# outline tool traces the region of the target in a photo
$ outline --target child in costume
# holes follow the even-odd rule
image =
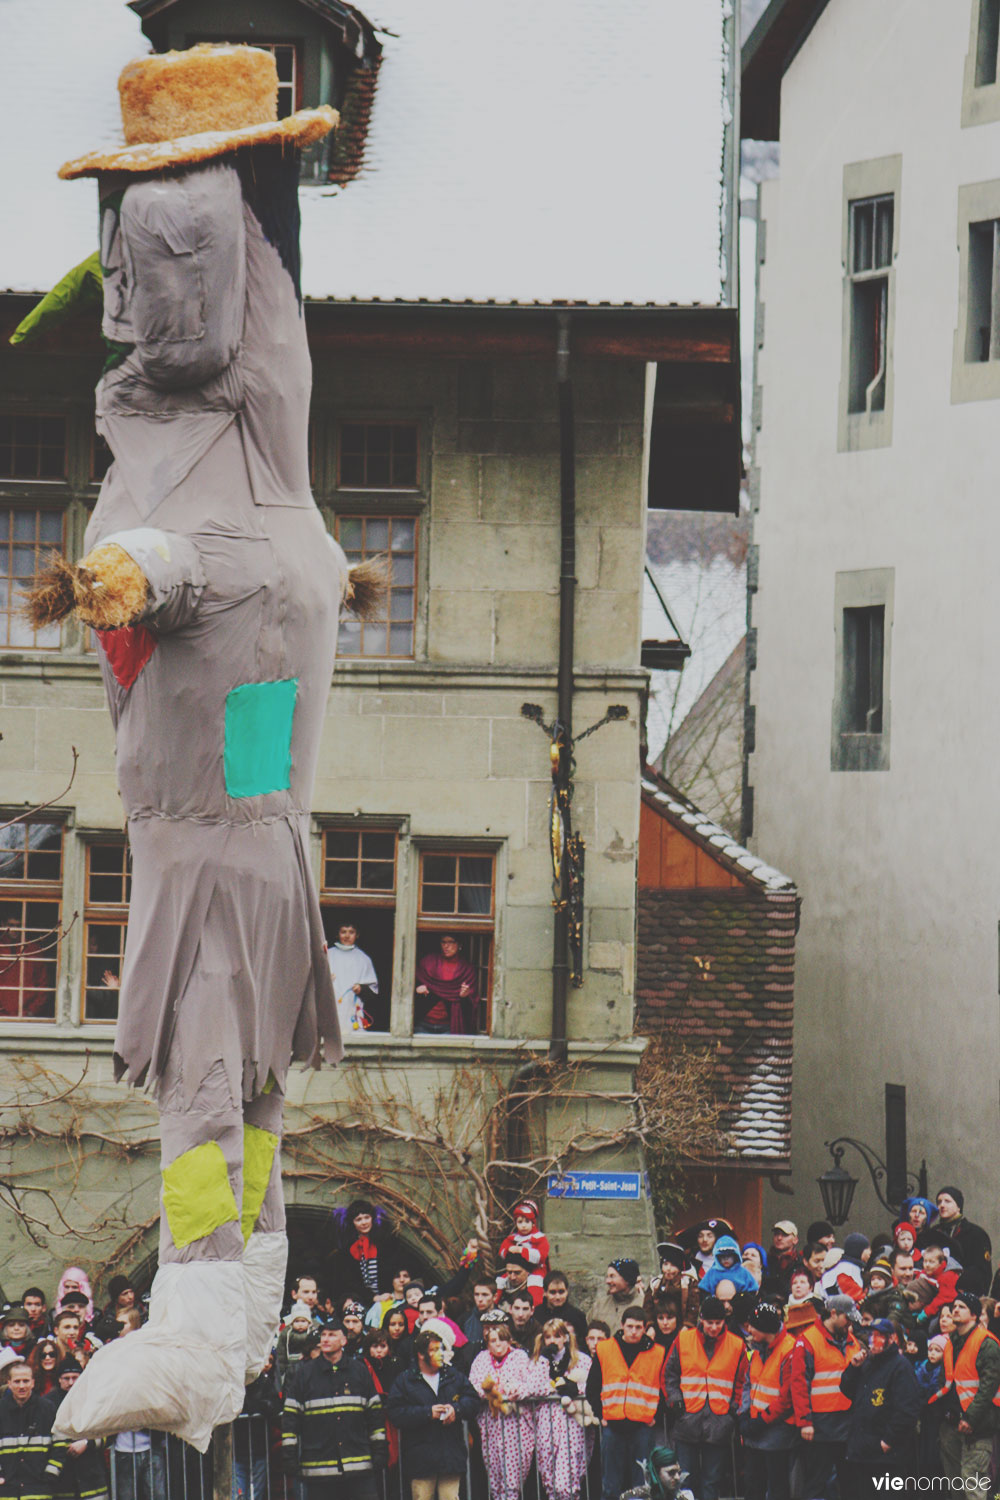
[[[507,1313],[496,1310],[482,1318],[486,1347],[474,1360],[469,1373],[470,1382],[485,1402],[478,1419],[491,1500],[519,1500],[522,1487],[530,1470],[535,1449],[535,1417],[528,1400],[549,1394],[550,1374],[547,1359],[532,1361],[526,1351],[514,1345]]]
[[[97,178],[104,336],[111,352],[96,393],[97,425],[114,456],[85,536],[86,555],[76,568],[58,560],[32,591],[32,617],[55,621],[73,609],[94,631],[116,737],[117,771],[133,857],[133,881],[115,1048],[116,1075],[150,1090],[161,1112],[162,1184],[159,1262],[146,1326],[100,1350],[58,1409],[58,1434],[68,1440],[142,1428],[169,1430],[204,1452],[214,1427],[240,1414],[245,1385],[261,1371],[278,1323],[287,1254],[279,1152],[285,1079],[292,1060],[337,1061],[342,1050],[309,849],[310,806],[341,611],[356,585],[309,492],[307,433],[311,372],[299,282],[298,149],[328,133],[337,117],[328,106],[276,120],[277,77],[272,54],[246,46],[204,46],[140,58],[126,67],[118,82],[127,146],[65,163],[60,176]]]
[[[546,1496],[553,1500],[578,1494],[587,1467],[597,1420],[585,1397],[587,1379],[592,1363],[590,1356],[579,1351],[573,1331],[562,1319],[554,1318],[545,1323],[535,1342],[534,1361],[548,1363],[552,1399],[538,1406],[536,1412],[536,1460],[539,1474]]]
[[[521,1200],[513,1209],[513,1230],[505,1237],[500,1246],[498,1258],[502,1265],[511,1251],[519,1253],[526,1260],[528,1268],[527,1284],[536,1306],[543,1300],[545,1279],[549,1271],[550,1246],[546,1236],[541,1231],[538,1224],[539,1212],[537,1203],[529,1198]],[[505,1289],[505,1278],[497,1277],[498,1288]]]

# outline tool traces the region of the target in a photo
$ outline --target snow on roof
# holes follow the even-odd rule
[[[744,848],[724,829],[707,816],[663,778],[657,777],[647,768],[643,773],[641,787],[643,792],[684,826],[685,830],[702,841],[712,852],[722,856],[745,878],[771,892],[791,891],[795,889],[795,882]]]
[[[303,291],[313,298],[501,302],[718,303],[724,114],[722,0],[508,0],[502,7],[470,6],[466,0],[373,0],[370,14],[384,49],[361,173],[347,185],[302,188]],[[6,141],[0,245],[0,289],[43,291],[96,246],[96,193],[92,182],[60,183],[54,174],[62,162],[87,150],[121,143],[116,80],[123,63],[150,50],[137,18],[122,0],[0,0],[7,79],[0,108]]]

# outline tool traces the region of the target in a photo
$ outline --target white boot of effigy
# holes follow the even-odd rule
[[[235,1420],[243,1407],[246,1361],[246,1319],[243,1262],[214,1262],[161,1265],[153,1282],[149,1321],[140,1329],[100,1348],[60,1405],[53,1430],[62,1439],[95,1438],[133,1429],[152,1429],[171,1433],[205,1453],[215,1426]]]
[[[243,1264],[247,1334],[245,1379],[248,1386],[260,1373],[271,1350],[280,1321],[281,1306],[284,1294],[288,1249],[287,1235],[283,1232],[255,1232],[250,1235],[244,1251]]]

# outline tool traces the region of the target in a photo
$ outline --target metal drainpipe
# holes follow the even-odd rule
[[[557,715],[562,730],[557,784],[564,789],[571,779],[572,739],[576,539],[575,444],[573,393],[570,372],[570,314],[561,311],[558,316],[556,372],[557,380],[560,447],[560,499],[561,549]],[[552,1009],[549,1060],[562,1063],[567,1060],[567,1014],[569,915],[567,900],[568,888],[564,861],[559,905],[554,916],[552,983]]]

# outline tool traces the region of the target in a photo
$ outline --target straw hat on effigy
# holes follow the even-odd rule
[[[125,147],[94,151],[64,163],[58,173],[62,179],[116,172],[145,174],[207,161],[246,146],[280,144],[299,149],[321,139],[338,124],[338,113],[328,105],[302,110],[281,120],[277,119],[277,70],[272,53],[249,45],[205,44],[184,50],[146,56],[127,63],[118,80]]]

